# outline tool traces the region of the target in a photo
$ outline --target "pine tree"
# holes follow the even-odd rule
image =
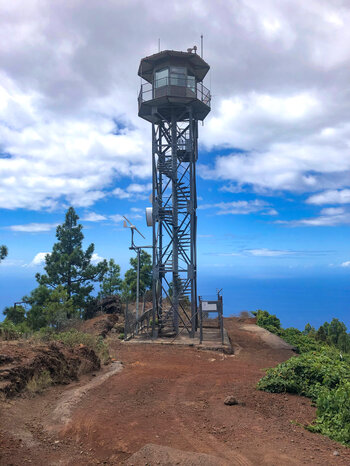
[[[304,335],[315,336],[316,331],[314,327],[309,323],[308,322],[305,326],[304,331],[302,332]]]
[[[32,330],[38,330],[42,327],[44,327],[48,324],[45,313],[43,311],[45,304],[50,300],[50,296],[52,292],[48,287],[43,285],[39,285],[38,287],[31,291],[30,295],[24,296],[23,301],[30,305],[30,309],[27,313],[27,322],[29,326]]]
[[[152,264],[151,257],[146,251],[142,250],[140,254],[140,296],[144,294],[146,290],[150,288],[152,284]],[[130,264],[132,268],[126,271],[124,279],[122,286],[124,296],[130,299],[136,299],[137,279],[137,258],[130,258]]]
[[[327,333],[325,329],[325,324],[320,326],[317,332],[316,331],[315,339],[322,342],[326,342],[327,340]]]
[[[107,269],[107,261],[105,260],[94,266],[91,262],[92,256],[94,252],[94,245],[92,242],[84,252],[82,246],[82,242],[84,237],[82,231],[82,225],[77,223],[79,218],[72,206],[67,211],[65,218],[65,222],[57,227],[56,232],[57,241],[54,245],[51,254],[47,254],[45,258],[45,268],[46,274],[37,274],[36,278],[39,284],[45,286],[55,289],[60,285],[67,291],[68,299],[72,299],[75,308],[82,309],[86,304],[94,287],[94,282],[101,281]]]
[[[113,260],[115,259],[110,259],[108,263],[108,268],[106,274],[105,274],[100,286],[100,291],[98,294],[98,298],[104,298],[104,297],[116,294],[121,291],[122,281],[120,277],[120,266]]]
[[[10,306],[5,308],[3,312],[6,318],[4,319],[13,322],[14,324],[18,324],[24,322],[26,318],[26,311],[24,307],[19,305],[15,306]]]
[[[8,254],[8,250],[6,246],[5,245],[1,245],[0,248],[0,262],[4,259],[5,259]]]

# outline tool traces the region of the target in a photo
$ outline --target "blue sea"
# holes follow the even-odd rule
[[[263,309],[277,315],[284,327],[293,326],[302,330],[307,322],[316,327],[318,327],[326,321],[330,321],[334,316],[345,323],[350,331],[350,276],[342,274],[316,277],[305,276],[300,278],[243,278],[217,275],[214,273],[210,276],[198,275],[198,294],[206,298],[214,296],[217,289],[222,288],[225,316],[236,315],[245,310],[251,311],[259,309]],[[2,311],[5,306],[12,305],[16,301],[20,301],[23,296],[31,291],[36,285],[34,277],[19,276],[2,273],[0,277],[0,321],[3,317]]]
[[[252,311],[259,309],[266,310],[280,318],[283,327],[293,326],[302,330],[308,322],[317,328],[326,321],[330,321],[334,317],[344,322],[350,332],[350,277],[340,275],[340,276],[289,278],[277,279],[279,278],[268,279],[225,277],[198,277],[198,293],[203,296],[212,295],[216,292],[215,287],[223,289],[224,316],[236,315],[243,310]]]

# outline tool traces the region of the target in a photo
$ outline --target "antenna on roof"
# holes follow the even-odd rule
[[[160,37],[158,40],[158,52],[160,52]]]
[[[200,38],[201,36],[201,58],[203,58],[203,34],[201,34]]]

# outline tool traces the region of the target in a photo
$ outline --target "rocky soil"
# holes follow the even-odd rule
[[[100,369],[100,361],[95,352],[85,346],[81,345],[75,348],[69,348],[58,342],[53,342],[49,344],[36,343],[25,340],[22,341],[0,341],[0,397],[5,398],[13,397],[26,390],[30,381],[36,380],[39,385],[44,375],[50,382],[50,384],[67,384],[73,380],[77,380],[80,375]]]
[[[122,363],[122,367],[107,366],[93,376],[87,375],[67,386],[54,386],[34,398],[15,397],[0,404],[0,465],[94,465],[98,464],[117,465],[154,465],[158,464],[217,465],[350,465],[350,450],[325,437],[305,430],[303,426],[315,419],[315,410],[308,399],[288,394],[274,394],[258,391],[254,388],[266,369],[294,355],[290,349],[274,348],[257,333],[245,329],[246,322],[231,318],[225,320],[225,325],[235,349],[235,354],[229,355],[187,347],[152,344],[132,344],[121,342],[114,333],[106,338],[110,341],[113,357]],[[76,400],[69,407],[68,415],[58,415],[66,406],[66,400]],[[226,397],[232,397],[238,402],[225,404]]]

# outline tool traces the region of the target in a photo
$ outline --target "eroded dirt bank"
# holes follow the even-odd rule
[[[241,323],[234,319],[226,319],[226,327],[237,350],[236,355],[226,355],[189,348],[152,345],[128,345],[113,339],[111,344],[114,357],[123,363],[123,370],[108,377],[87,391],[72,408],[68,418],[59,419],[53,415],[69,390],[81,389],[94,379],[88,376],[68,387],[53,387],[41,396],[31,399],[18,399],[1,405],[1,465],[18,465],[29,464],[42,465],[147,464],[176,464],[176,451],[201,453],[203,458],[218,464],[243,465],[286,465],[313,464],[317,465],[350,464],[350,451],[325,437],[310,433],[297,424],[312,422],[315,412],[308,399],[290,395],[270,394],[254,390],[255,385],[263,373],[263,369],[289,358],[293,354],[290,350],[273,349],[256,334],[243,329]],[[178,464],[200,464],[199,457],[179,453]],[[228,406],[223,403],[227,395],[232,395],[238,400],[238,405]],[[144,451],[151,456],[149,463],[144,456]],[[172,448],[160,448],[157,457],[157,446]],[[340,455],[334,456],[336,450]]]
[[[44,383],[43,377],[49,379],[50,384],[65,384],[78,379],[79,375],[100,369],[100,360],[94,351],[83,345],[75,348],[69,348],[59,342],[52,342],[48,344],[40,343],[31,343],[25,340],[21,341],[0,341],[0,396],[9,398],[19,394],[27,387],[29,382],[40,384],[40,380]]]

